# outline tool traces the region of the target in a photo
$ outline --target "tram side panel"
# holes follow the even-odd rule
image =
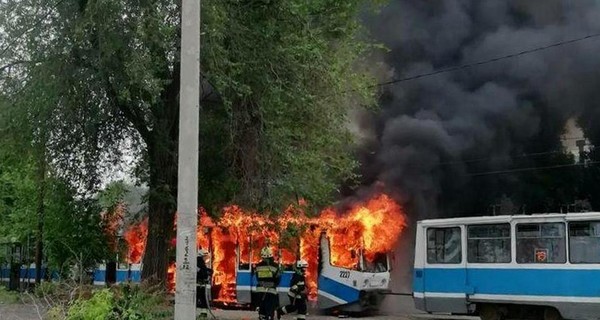
[[[425,250],[424,246],[425,242],[424,237],[424,230],[419,222],[417,225],[415,247],[415,252],[413,276],[413,296],[414,302],[416,309],[423,311],[427,311],[427,307],[425,303],[425,269],[424,271],[425,263]]]
[[[141,283],[141,264],[132,264],[126,267],[128,268],[122,267],[117,268],[116,273],[116,284],[130,282],[137,283]],[[107,285],[107,280],[106,276],[107,274],[106,269],[106,265],[102,264],[95,269],[93,273],[93,285]]]
[[[245,304],[258,305],[262,297],[256,292],[257,284],[256,278],[251,270],[236,269],[236,296],[238,304]],[[284,302],[287,303],[287,294],[289,291],[289,285],[294,271],[285,271],[282,272],[280,284],[277,289],[280,302]]]
[[[466,264],[463,247],[464,228],[459,225],[425,229],[418,223],[417,228],[417,242],[415,252],[415,257],[413,285],[413,295],[416,308],[429,312],[449,312],[455,314],[465,314],[469,312],[467,298],[473,289],[468,284]],[[427,242],[432,245],[431,250],[426,247]]]
[[[514,315],[523,312],[557,310],[564,319],[600,319],[600,256],[597,252],[600,247],[600,213],[573,214],[553,214],[522,216],[506,216],[465,218],[460,221],[441,219],[427,222],[427,228],[419,222],[416,237],[413,289],[414,302],[418,309],[428,312],[444,312],[459,314],[493,310]],[[460,228],[462,244],[458,246],[453,228]],[[463,310],[456,310],[457,304],[446,303],[453,299],[460,299]],[[489,249],[491,243],[505,243],[493,250]],[[462,255],[453,254],[456,248],[461,248]],[[438,264],[429,262],[444,262]],[[464,270],[466,277],[462,277]]]

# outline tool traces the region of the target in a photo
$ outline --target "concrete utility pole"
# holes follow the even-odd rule
[[[176,320],[196,320],[196,258],[197,254],[196,239],[198,203],[197,194],[198,182],[199,114],[200,40],[200,0],[182,0],[181,31],[181,67],[180,90],[180,122],[179,135],[177,216],[176,273],[175,311],[174,315]]]

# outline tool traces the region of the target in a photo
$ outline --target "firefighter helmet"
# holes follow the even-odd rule
[[[308,268],[308,262],[305,260],[301,259],[296,262],[296,268],[300,269],[307,268]]]
[[[261,250],[261,258],[265,259],[268,258],[272,258],[273,256],[272,250],[268,247],[263,247]]]
[[[198,250],[198,256],[200,257],[204,257],[208,255],[208,251],[205,250],[201,248],[199,249]]]

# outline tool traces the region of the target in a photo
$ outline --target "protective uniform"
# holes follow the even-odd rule
[[[256,265],[255,272],[257,280],[257,293],[260,293],[259,314],[259,319],[270,320],[274,320],[274,314],[278,301],[277,287],[280,281],[281,273],[279,268],[274,261],[271,249],[266,247],[261,250],[261,255],[262,261]]]
[[[212,269],[207,267],[204,259],[209,253],[201,248],[198,252],[197,261],[197,282],[196,303],[196,307],[201,309],[200,310],[199,318],[207,318],[208,316],[209,307],[208,303],[207,290],[210,290],[210,279],[212,275]]]
[[[305,274],[308,263],[304,260],[297,261],[295,271],[290,282],[290,289],[288,293],[288,296],[290,300],[290,304],[283,307],[277,310],[278,318],[285,314],[290,313],[297,312],[297,319],[306,319],[307,307],[307,290],[305,280]]]

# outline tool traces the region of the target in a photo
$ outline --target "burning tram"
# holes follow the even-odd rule
[[[351,254],[357,263],[351,268],[332,265],[330,240],[324,232],[320,237],[320,242],[318,248],[318,260],[309,264],[309,270],[307,276],[311,299],[319,309],[334,312],[363,312],[377,309],[384,293],[388,291],[390,278],[389,257],[388,253],[380,253],[375,256],[376,260],[369,261],[362,251]],[[253,264],[245,263],[238,245],[235,273],[236,302],[242,304],[257,305],[259,297],[255,294],[256,288],[256,279],[253,275]],[[293,271],[293,266],[288,259],[282,266],[284,270],[280,286],[278,288],[280,301],[285,301]],[[248,258],[253,256],[255,250],[250,250]]]
[[[209,237],[199,234],[201,246],[211,248],[213,257],[212,266],[215,271],[213,280],[216,299],[222,301],[234,301],[239,304],[255,304],[256,279],[253,275],[253,266],[260,261],[259,252],[263,246],[268,245],[275,249],[277,259],[285,270],[278,290],[281,298],[286,298],[295,260],[302,259],[308,261],[309,265],[306,276],[310,299],[320,310],[346,312],[362,312],[378,308],[383,294],[389,289],[390,269],[389,255],[405,225],[404,215],[399,205],[385,195],[380,195],[354,207],[343,214],[332,210],[325,210],[317,217],[309,218],[291,209],[275,219],[244,213],[237,207],[228,208],[217,224],[209,233]],[[236,257],[231,260],[224,257]]]
[[[384,294],[388,292],[390,280],[389,256],[388,252],[380,252],[370,257],[362,250],[356,251],[350,250],[348,262],[352,261],[352,265],[341,263],[340,259],[334,261],[341,265],[333,265],[332,260],[332,247],[330,239],[326,233],[321,233],[317,247],[313,248],[304,247],[302,258],[311,260],[307,274],[308,287],[310,291],[310,299],[317,308],[326,312],[364,312],[376,310],[380,303]],[[209,264],[215,272],[212,287],[213,301],[222,306],[226,305],[240,307],[257,305],[260,298],[256,291],[256,279],[253,273],[254,266],[260,261],[258,254],[261,245],[265,243],[264,239],[255,239],[249,238],[247,242],[243,242],[233,245],[226,240],[224,245],[235,251],[235,264],[229,264],[219,258],[214,246],[210,247],[209,254],[210,259]],[[286,301],[290,280],[293,274],[293,265],[296,259],[288,250],[279,249],[277,254],[283,270],[281,282],[278,288],[280,301]],[[116,282],[140,282],[141,264],[130,264],[116,269]],[[94,273],[94,285],[104,285],[107,279],[106,266],[102,264]]]
[[[363,312],[376,310],[390,286],[390,265],[389,255],[406,224],[403,209],[387,195],[381,194],[340,213],[332,209],[325,209],[317,217],[307,217],[301,209],[291,207],[280,215],[273,217],[245,211],[236,206],[224,207],[221,217],[214,221],[201,210],[200,215],[200,227],[197,231],[197,246],[209,252],[208,266],[213,269],[211,292],[214,305],[239,307],[257,305],[256,279],[253,273],[254,267],[260,260],[260,249],[266,245],[274,249],[275,257],[284,271],[278,289],[281,301],[286,301],[294,264],[299,258],[308,261],[309,265],[305,276],[311,305],[326,312]],[[141,263],[147,232],[147,221],[129,228],[124,237],[128,244],[127,261],[125,265],[113,264],[109,267],[102,265],[93,272],[94,285],[103,285],[109,282],[140,282],[142,267]],[[175,284],[174,273],[175,267],[174,262],[169,268],[171,286]]]

